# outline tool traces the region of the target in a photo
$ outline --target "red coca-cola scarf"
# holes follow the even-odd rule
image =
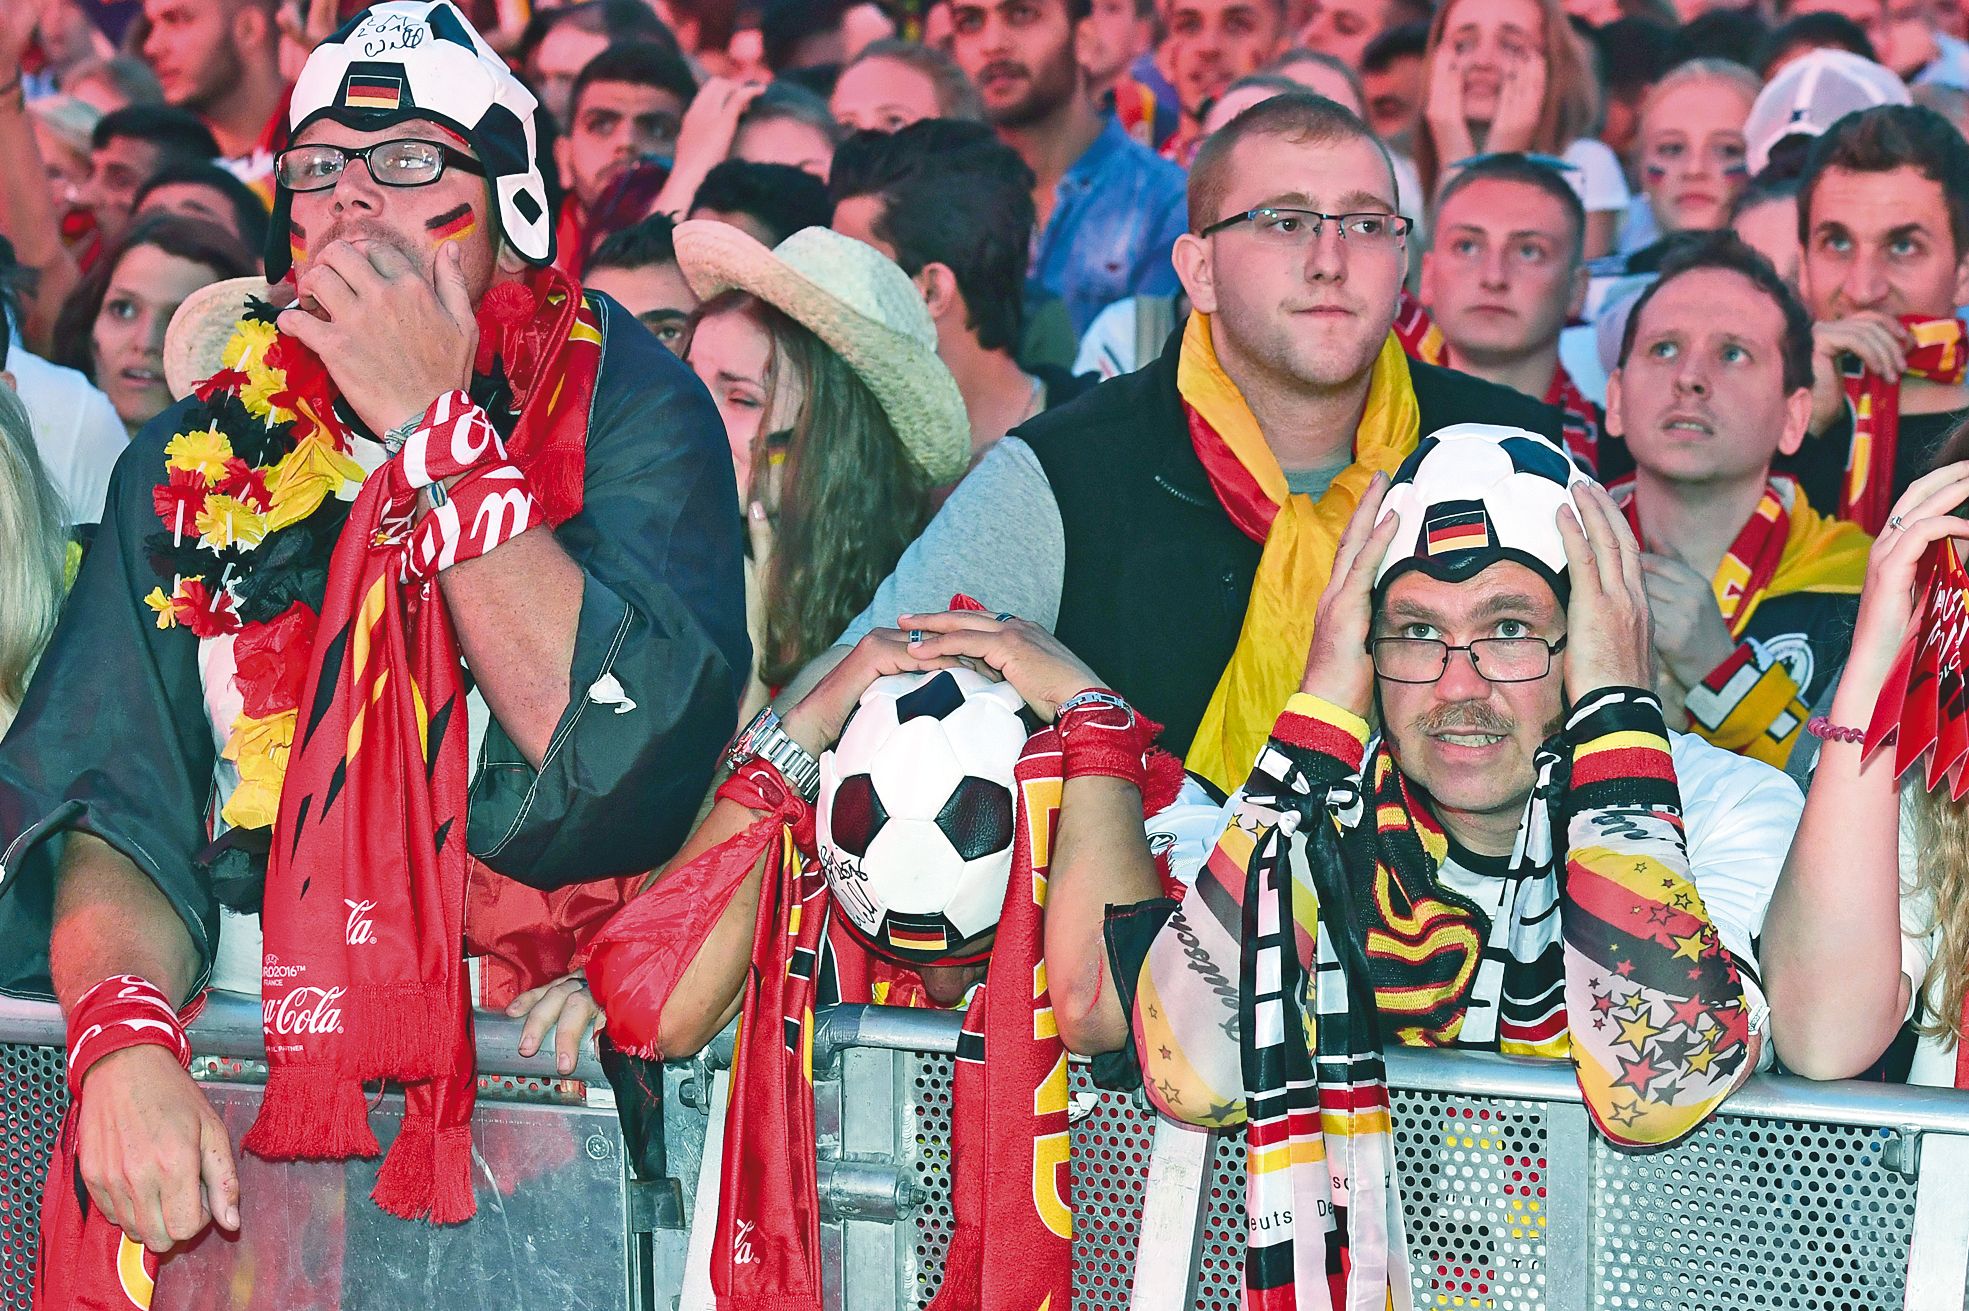
[[[474,1098],[473,1051],[463,960],[466,887],[474,866],[463,846],[469,770],[462,663],[436,574],[538,524],[559,524],[580,510],[588,410],[600,360],[600,333],[575,284],[551,268],[493,290],[481,310],[481,371],[502,364],[520,417],[503,447],[484,412],[461,391],[437,399],[402,452],[365,482],[336,546],[273,838],[265,893],[263,995],[269,1079],[260,1115],[241,1145],[268,1159],[338,1159],[376,1154],[362,1084],[388,1078],[405,1083],[406,1114],[372,1197],[392,1214],[456,1223],[473,1215],[469,1121]],[[334,385],[321,370],[317,413],[330,413]],[[417,517],[419,495],[429,495],[431,509]],[[451,481],[449,495],[425,491]]]
[[[1863,368],[1850,355],[1842,372],[1842,384],[1853,411],[1853,433],[1840,500],[1839,516],[1859,523],[1870,535],[1880,533],[1893,503],[1900,414],[1900,380],[1888,380]],[[1959,319],[1901,316],[1900,321],[1915,338],[1903,376],[1953,385],[1963,382],[1969,355],[1965,350],[1965,325]]]

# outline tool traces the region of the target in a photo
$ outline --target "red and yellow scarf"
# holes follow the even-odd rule
[[[1840,496],[1840,516],[1858,522],[1867,533],[1877,535],[1884,525],[1895,496],[1894,481],[1900,419],[1900,381],[1886,379],[1859,366],[1850,356],[1840,378],[1853,412],[1853,435]],[[1959,319],[1904,316],[1899,320],[1912,334],[1916,343],[1908,353],[1904,376],[1950,385],[1962,384],[1969,361],[1964,323]]]

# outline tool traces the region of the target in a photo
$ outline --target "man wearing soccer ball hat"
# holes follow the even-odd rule
[[[274,1160],[376,1156],[361,1083],[383,1077],[406,1085],[406,1117],[373,1194],[386,1211],[451,1223],[470,1216],[471,1029],[464,956],[478,956],[479,1003],[495,1005],[566,972],[580,934],[622,900],[623,877],[661,863],[683,838],[730,726],[749,659],[742,612],[741,525],[722,426],[702,387],[634,318],[552,270],[552,227],[536,158],[536,102],[450,3],[400,0],[373,6],[314,49],[295,86],[266,265],[294,306],[277,312],[227,283],[185,308],[171,355],[198,359],[196,392],[134,438],[66,613],[0,757],[0,838],[8,842],[0,922],[16,951],[0,970],[6,992],[59,996],[69,1021],[71,1106],[42,1213],[41,1304],[93,1297],[145,1259],[217,1222],[239,1226],[238,1186],[226,1131],[187,1074],[183,1023],[208,985],[262,996],[271,1077],[246,1149]],[[561,1025],[562,1068],[570,1068],[585,1014]]]
[[[1611,501],[1548,440],[1516,429],[1461,424],[1428,436],[1390,482],[1377,478],[1342,537],[1301,685],[1221,821],[1221,836],[1182,897],[1110,908],[1105,923],[1111,986],[1062,998],[1084,963],[1049,955],[1054,1005],[1070,1044],[1091,1051],[1131,1044],[1151,1099],[1169,1116],[1208,1127],[1246,1124],[1249,1216],[1247,1287],[1254,1295],[1331,1277],[1334,1306],[1409,1300],[1380,1054],[1383,1044],[1460,1047],[1572,1060],[1596,1124],[1620,1146],[1659,1147],[1693,1130],[1762,1059],[1765,1010],[1750,949],[1801,805],[1794,785],[1777,771],[1667,731],[1651,688],[1648,611],[1635,541]],[[1048,916],[1076,896],[1069,879],[1056,877]],[[1130,830],[1115,815],[1109,831],[1118,845]]]

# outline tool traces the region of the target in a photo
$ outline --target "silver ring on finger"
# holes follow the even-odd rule
[[[1010,612],[998,612],[995,616],[996,622],[1003,623],[1013,620],[1016,616]]]
[[[923,631],[919,629],[911,629],[908,633],[908,640],[910,645],[916,645],[921,643],[924,639]]]
[[[1898,531],[1905,529],[1905,524],[1902,516],[1895,514],[1889,516],[1886,522],[1888,527]]]

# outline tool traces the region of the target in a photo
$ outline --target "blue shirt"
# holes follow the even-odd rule
[[[1169,295],[1180,289],[1169,255],[1175,238],[1187,229],[1184,171],[1131,140],[1112,116],[1100,134],[1057,184],[1053,210],[1036,243],[1030,274],[1066,304],[1076,333],[1083,333],[1102,307],[1135,294]]]

